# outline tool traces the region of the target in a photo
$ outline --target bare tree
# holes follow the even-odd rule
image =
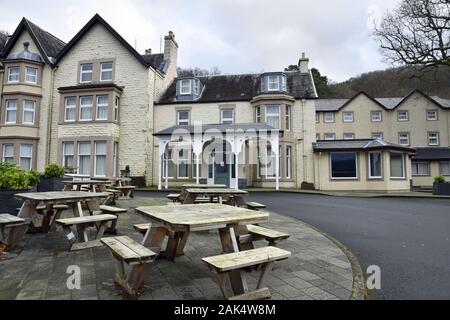
[[[386,13],[379,25],[376,26],[374,33],[375,39],[379,42],[382,52],[386,59],[394,65],[411,65],[420,66],[422,70],[439,66],[450,66],[450,0],[403,0],[393,12]]]
[[[178,76],[180,77],[201,76],[213,76],[222,74],[218,67],[214,67],[209,70],[198,68],[200,67],[190,68],[185,68],[179,67],[177,68]]]

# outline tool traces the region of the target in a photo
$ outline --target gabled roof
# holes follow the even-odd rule
[[[48,64],[54,65],[56,61],[56,58],[65,45],[65,43],[59,39],[48,32],[42,29],[30,21],[25,18],[23,18],[8,42],[5,47],[1,54],[1,58],[5,58],[14,45],[24,30],[25,30],[29,33],[33,41],[37,47],[45,62]]]
[[[415,153],[415,149],[396,144],[380,139],[356,139],[352,140],[320,140],[313,144],[313,148],[315,152],[324,152],[357,151],[363,151],[386,150],[393,150],[402,151],[410,153]]]
[[[113,28],[98,14],[96,14],[70,41],[59,54],[57,58],[58,62],[77,44],[89,30],[97,24],[100,24],[108,30],[112,34],[114,38],[122,44],[138,61],[146,67],[151,67],[157,70],[161,70],[159,68],[161,63],[159,55],[142,56]]]
[[[4,48],[6,44],[8,37],[6,34],[0,33],[0,55],[1,57]]]
[[[393,110],[400,106],[404,102],[414,94],[417,93],[421,95],[427,99],[431,102],[444,109],[450,109],[450,100],[441,98],[436,96],[430,96],[426,94],[419,90],[414,90],[408,95],[404,97],[380,98],[374,98],[364,92],[360,92],[350,99],[318,99],[316,102],[316,111],[319,112],[337,112],[344,108],[352,101],[357,97],[362,94],[364,95],[386,110]]]
[[[176,83],[179,78],[176,78],[164,93],[157,104],[196,103],[219,102],[246,101],[250,101],[256,96],[260,94],[260,84],[261,74],[244,74],[242,75],[199,76],[194,78],[198,78],[204,87],[204,89],[199,99],[192,101],[177,101]],[[296,99],[315,99],[317,98],[311,74],[298,72],[285,72],[287,80],[287,94]]]
[[[419,148],[421,147],[417,148],[416,149],[416,154],[417,155],[413,156],[412,160],[419,161],[441,161],[450,160],[450,148],[440,147],[427,147]]]

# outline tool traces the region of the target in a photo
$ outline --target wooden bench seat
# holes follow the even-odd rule
[[[116,207],[105,205],[100,205],[99,207],[103,214],[112,214],[117,216],[117,219],[113,221],[112,221],[111,225],[106,231],[106,233],[112,234],[116,234],[117,233],[117,229],[116,228],[118,219],[120,214],[125,213],[128,211],[127,209]]]
[[[6,245],[6,250],[13,249],[19,245],[20,238],[19,240],[20,229],[28,227],[28,223],[23,219],[13,215],[9,214],[0,214],[0,242]],[[8,229],[8,236],[6,233]]]
[[[101,214],[99,215],[87,216],[70,218],[64,219],[57,219],[56,222],[57,224],[62,226],[71,245],[70,246],[69,251],[76,251],[101,246],[100,240],[103,236],[106,229],[107,223],[111,221],[117,220],[117,216],[109,214]],[[93,223],[96,225],[97,229],[96,240],[89,241],[86,228]],[[73,234],[71,227],[75,226],[77,231],[75,236],[74,232]]]
[[[139,291],[144,287],[143,269],[144,265],[152,262],[156,257],[156,253],[138,243],[127,236],[120,236],[122,237],[102,238],[101,242],[110,250],[112,255],[116,261],[116,269],[115,282],[123,288],[127,294],[134,296],[138,295]],[[131,271],[128,276],[126,276],[124,262],[132,267]]]
[[[276,261],[287,259],[291,254],[290,252],[276,247],[264,247],[261,248],[238,252],[203,258],[202,260],[212,271],[220,287],[225,299],[251,300],[266,299],[271,297],[269,289],[265,286],[265,282]],[[237,270],[242,273],[242,269],[249,267],[258,267],[262,265],[262,271],[255,290],[251,291],[247,289],[242,293],[233,292],[229,275]]]
[[[276,246],[278,242],[278,241],[283,240],[289,238],[290,235],[286,233],[274,230],[259,226],[253,225],[247,225],[247,227],[248,231],[252,238],[252,241],[255,241],[263,239],[267,241],[268,241],[270,246]]]
[[[112,189],[112,187],[106,189],[106,192],[110,194],[110,196],[106,199],[104,203],[107,204],[111,205],[115,205],[116,204],[116,200],[118,200],[120,195],[122,194],[122,192],[118,190],[114,189]]]
[[[133,226],[135,230],[143,235],[145,235],[148,230],[151,226],[151,223],[144,223],[142,224],[136,224]]]
[[[112,188],[118,190],[121,192],[124,197],[130,197],[130,198],[134,197],[134,190],[137,188],[134,186],[129,185],[125,186],[115,186]]]
[[[258,210],[267,208],[267,206],[263,204],[256,202],[247,202],[246,204],[248,209],[254,210],[258,211]]]
[[[166,198],[174,202],[175,204],[175,202],[179,202],[180,198],[180,194],[170,194],[166,196]]]

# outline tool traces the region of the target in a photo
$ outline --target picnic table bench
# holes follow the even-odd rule
[[[127,185],[125,186],[114,186],[110,188],[120,191],[123,196],[126,197],[133,198],[134,196],[134,190],[137,188],[134,186]]]
[[[257,300],[270,298],[271,295],[269,290],[265,285],[266,280],[276,261],[287,259],[292,254],[285,250],[274,247],[263,247],[257,249],[225,254],[204,258],[202,260],[212,271],[225,299],[234,300]],[[251,267],[258,267],[262,266],[262,271],[255,290],[250,290],[245,286],[243,290],[237,291],[232,287],[232,273],[238,271],[240,274],[244,268]]]
[[[108,214],[100,214],[102,215],[86,216],[55,220],[57,224],[62,226],[70,243],[69,251],[76,251],[102,246],[100,240],[103,236],[108,222],[117,220],[117,216]],[[95,223],[97,228],[96,240],[89,240],[86,228],[93,223]],[[73,232],[71,227],[76,226],[76,236]]]
[[[141,245],[127,236],[120,236],[122,237],[102,238],[101,242],[110,250],[112,255],[116,261],[116,269],[115,282],[120,285],[125,292],[133,296],[137,295],[144,285],[143,271],[145,265],[150,263],[152,263],[157,254]],[[131,271],[127,277],[126,274],[124,264],[125,263],[131,266]]]
[[[20,227],[26,227],[27,225],[24,219],[14,216],[10,214],[0,214],[0,242],[6,245],[6,250],[14,249],[17,245],[20,240],[18,236],[18,232]],[[6,235],[6,229],[9,229],[8,235]]]
[[[217,197],[219,205],[223,203],[224,199],[226,199],[226,203],[230,205],[241,206],[245,206],[246,203],[243,196],[248,194],[248,192],[244,190],[239,190],[227,188],[217,188],[205,189],[194,188],[190,189],[186,189],[187,195],[183,203],[186,204],[195,204],[197,197],[205,197],[209,198],[211,203],[214,200],[212,199]]]

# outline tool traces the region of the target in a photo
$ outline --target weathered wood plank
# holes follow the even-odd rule
[[[71,202],[85,201],[88,199],[93,199],[109,197],[107,193],[101,193],[74,191],[62,191],[60,192],[47,192],[27,193],[23,193],[15,194],[15,197],[19,199],[36,201],[48,203],[55,201],[60,203]]]
[[[16,216],[15,216],[8,214],[0,214],[0,224],[5,225],[20,223],[26,222],[25,221],[25,220]]]
[[[282,260],[288,258],[291,254],[290,252],[276,247],[264,247],[250,250],[220,255],[211,257],[203,258],[202,261],[218,270],[218,272],[224,272],[233,270],[240,269],[251,266]]]
[[[118,218],[114,215],[106,214],[101,214],[103,215],[99,215],[80,217],[70,218],[64,219],[60,219],[56,220],[56,223],[63,226],[68,226],[82,224],[87,224],[95,222],[116,220]]]
[[[113,206],[104,205],[100,205],[99,207],[101,211],[102,211],[110,213],[126,213],[128,210],[124,208],[112,207]]]
[[[247,228],[250,234],[254,234],[254,235],[262,237],[268,240],[281,240],[289,238],[290,235],[286,233],[281,232],[255,225],[248,225]]]
[[[91,240],[93,241],[81,242],[73,243],[70,249],[71,252],[84,250],[98,247],[102,247],[104,245],[99,241],[101,240]]]

